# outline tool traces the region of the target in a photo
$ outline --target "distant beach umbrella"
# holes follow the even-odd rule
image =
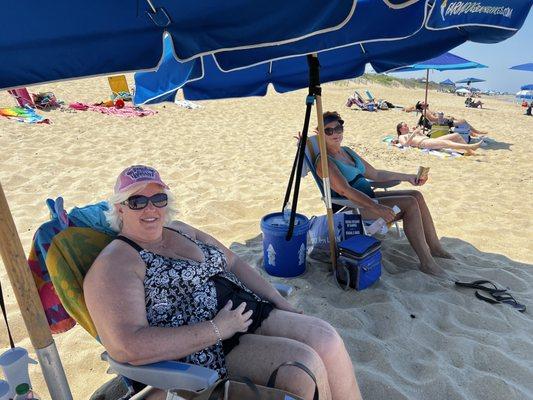
[[[529,84],[527,85],[520,86],[522,87],[519,89],[524,90],[533,90],[533,84]]]
[[[518,92],[517,91],[516,96],[517,98],[523,100],[533,100],[533,90],[522,90]]]
[[[473,77],[469,77],[461,80],[456,81],[456,83],[466,83],[468,87],[471,83],[485,82],[485,80],[483,79]]]
[[[455,86],[455,83],[449,79],[445,79],[447,80],[444,80],[438,83],[441,85],[446,85]]]
[[[533,63],[525,63],[527,64],[522,64],[511,67],[510,68],[510,69],[517,70],[533,72]]]

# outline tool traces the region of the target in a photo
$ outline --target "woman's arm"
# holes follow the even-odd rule
[[[360,156],[359,157],[365,166],[365,173],[364,175],[366,178],[376,182],[383,182],[396,180],[399,181],[411,181],[415,175],[411,174],[407,174],[390,171],[384,170],[380,170],[376,169],[369,163]]]

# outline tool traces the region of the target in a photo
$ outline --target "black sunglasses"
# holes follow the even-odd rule
[[[154,207],[161,208],[167,206],[168,202],[168,197],[166,193],[157,193],[150,197],[142,195],[135,195],[131,196],[121,204],[127,205],[131,210],[141,210],[146,207],[150,201]]]
[[[343,133],[343,131],[344,129],[342,124],[338,124],[338,125],[332,128],[326,128],[324,129],[324,133],[328,136],[330,136],[334,134],[334,133],[339,134]]]

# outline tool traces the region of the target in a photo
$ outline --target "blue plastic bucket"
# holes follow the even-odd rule
[[[282,277],[295,277],[305,272],[307,248],[307,234],[309,227],[309,221],[307,217],[301,214],[296,214],[295,223],[292,238],[287,242],[286,237],[288,230],[288,224],[283,217],[283,213],[278,212],[265,215],[262,219],[260,224],[263,235],[263,244],[264,268],[270,275]]]

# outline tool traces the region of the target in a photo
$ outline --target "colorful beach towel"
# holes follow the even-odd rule
[[[20,122],[26,123],[49,124],[52,122],[50,120],[36,113],[36,112],[33,108],[26,106],[28,107],[18,107],[0,108],[0,116],[13,120]]]
[[[83,310],[83,305],[78,300],[81,288],[80,282],[97,255],[109,242],[115,234],[109,227],[103,214],[107,207],[107,203],[103,202],[80,208],[74,208],[68,215],[63,208],[63,200],[60,196],[55,201],[49,198],[46,202],[51,212],[51,220],[40,226],[34,236],[28,260],[28,264],[31,271],[52,333],[56,334],[67,331],[75,325],[77,321],[95,337],[95,331],[89,316]],[[70,267],[70,271],[65,271],[64,265],[65,261]],[[82,231],[70,228],[85,228]],[[81,264],[77,265],[73,260],[78,260]],[[68,244],[74,241],[77,244]]]
[[[156,111],[141,108],[141,107],[124,106],[120,108],[112,107],[108,107],[100,105],[91,105],[79,102],[70,103],[69,107],[73,109],[82,111],[89,110],[102,113],[103,114],[114,115],[122,117],[142,117],[151,115],[156,114]]]

